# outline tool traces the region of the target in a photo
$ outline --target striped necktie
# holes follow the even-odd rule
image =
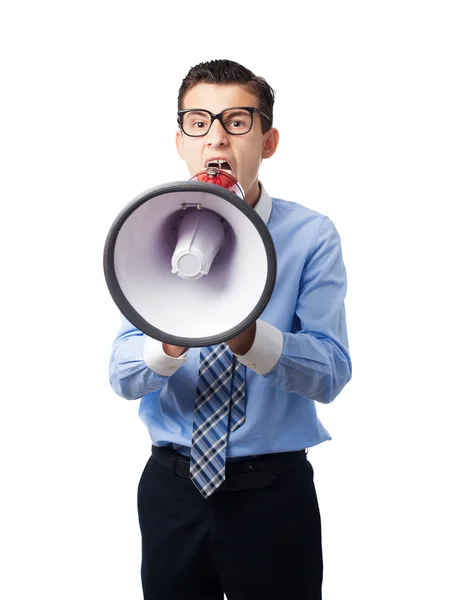
[[[243,364],[238,362],[226,344],[223,343],[217,346],[206,347],[201,350],[197,393],[193,421],[193,428],[190,464],[190,478],[205,498],[209,497],[222,483],[225,478],[226,451],[228,431],[236,431],[245,421],[245,384],[246,368]]]

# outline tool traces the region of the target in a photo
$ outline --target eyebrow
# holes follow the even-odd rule
[[[223,109],[232,114],[230,115],[234,114],[239,113],[245,110],[244,108],[232,108],[232,107],[228,109]]]
[[[255,107],[231,107],[233,106],[223,109],[217,113],[211,113],[214,114],[219,114],[225,111],[232,111],[232,113],[241,112],[241,111],[246,109],[247,108],[257,108]],[[202,112],[206,112],[208,113],[213,111],[209,111],[206,109],[195,108],[193,109],[182,109],[185,111],[189,111],[189,112],[194,114]]]
[[[207,114],[207,110],[205,109],[195,109],[191,110],[189,109],[185,109],[188,110],[192,114],[199,114],[203,112],[206,112]]]

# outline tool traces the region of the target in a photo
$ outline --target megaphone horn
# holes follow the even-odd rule
[[[106,239],[103,258],[104,273],[109,292],[121,312],[138,330],[159,341],[183,347],[198,347],[219,344],[239,335],[257,319],[266,307],[274,288],[276,276],[276,253],[271,236],[265,224],[254,209],[245,202],[241,186],[231,174],[217,169],[205,169],[187,181],[164,184],[147,191],[134,198],[120,213],[111,226]]]

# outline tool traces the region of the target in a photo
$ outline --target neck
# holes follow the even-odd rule
[[[248,192],[245,196],[245,200],[247,204],[254,208],[258,201],[260,197],[261,191],[260,185],[258,180],[256,180],[252,187],[248,190]]]

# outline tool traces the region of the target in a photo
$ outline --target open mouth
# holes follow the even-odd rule
[[[221,170],[229,172],[231,174],[233,174],[233,170],[231,166],[228,162],[223,159],[213,159],[215,160],[208,161],[206,164],[206,168],[212,167],[213,168],[217,168]]]

